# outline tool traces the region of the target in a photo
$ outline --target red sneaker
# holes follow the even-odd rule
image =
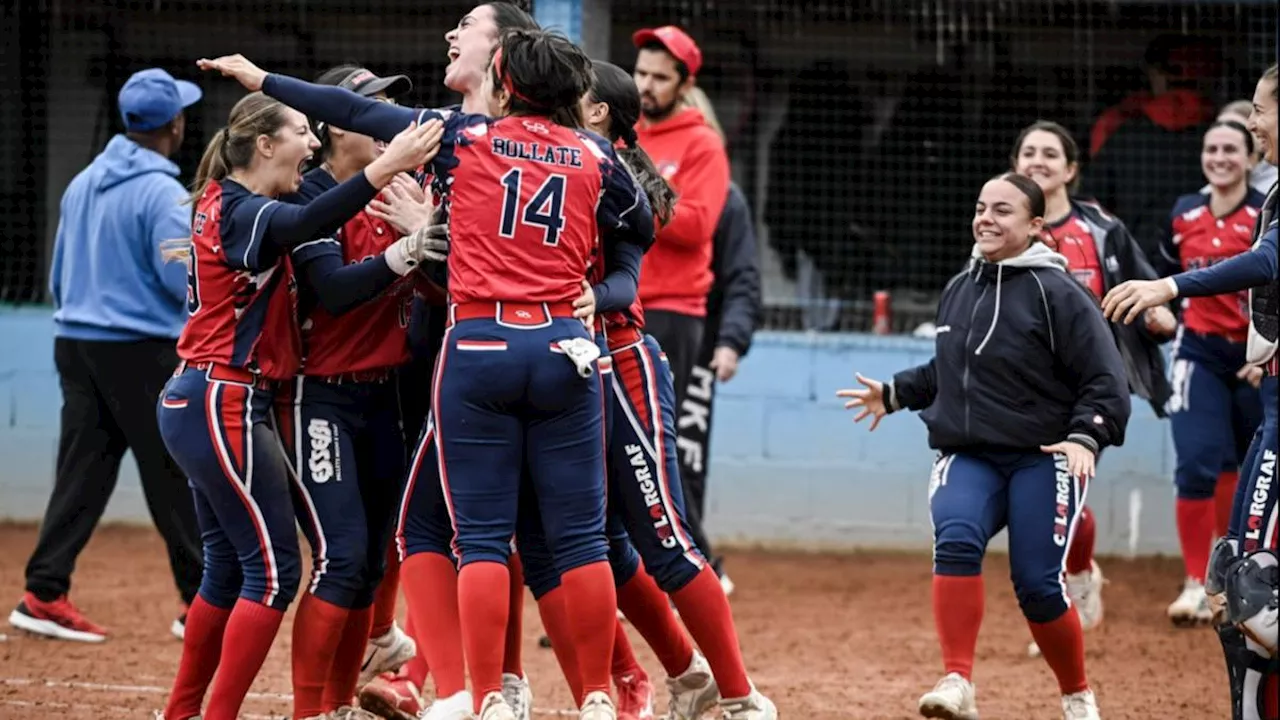
[[[617,720],[652,720],[655,716],[654,710],[655,690],[648,677],[642,673],[631,672],[625,675],[617,676],[613,679],[617,690]]]
[[[105,641],[108,633],[106,629],[86,618],[64,595],[51,602],[40,601],[34,594],[27,592],[8,618],[12,626],[33,633],[53,638],[84,642],[97,643]]]
[[[360,689],[358,697],[360,705],[363,709],[388,720],[414,720],[423,711],[425,706],[418,689],[409,678],[391,673],[382,673]]]

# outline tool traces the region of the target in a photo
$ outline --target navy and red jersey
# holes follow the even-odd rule
[[[297,319],[297,288],[290,260],[267,243],[265,237],[271,216],[283,206],[276,200],[252,193],[234,180],[211,181],[196,204],[192,227],[192,242],[188,281],[188,319],[177,345],[178,357],[191,363],[212,362],[261,372],[267,379],[284,380],[294,375],[301,362],[301,342]]]
[[[413,122],[442,119],[446,126],[441,148],[429,166],[436,187],[445,198],[451,239],[448,267],[448,289],[452,302],[511,300],[525,302],[570,302],[578,296],[598,236],[602,242],[629,242],[646,249],[653,243],[653,217],[647,198],[623,166],[609,142],[593,133],[565,128],[544,117],[524,116],[498,119],[444,110],[412,109],[374,101],[339,87],[317,85],[270,73],[264,81],[262,91],[313,118],[386,142]]]
[[[1045,244],[1060,254],[1067,258],[1069,272],[1094,295],[1095,299],[1101,300],[1104,294],[1104,277],[1097,244],[1089,228],[1074,209],[1064,219],[1045,228]]]
[[[1251,249],[1253,231],[1265,197],[1252,188],[1237,207],[1219,218],[1212,213],[1209,192],[1189,194],[1178,199],[1169,218],[1169,226],[1161,250],[1166,262],[1187,272],[1212,266]],[[1200,334],[1224,337],[1234,342],[1245,342],[1249,324],[1247,291],[1227,294],[1205,297],[1188,297],[1182,300],[1182,324],[1189,330]]]

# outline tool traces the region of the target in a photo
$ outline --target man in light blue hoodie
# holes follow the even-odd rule
[[[108,631],[85,617],[68,599],[71,572],[108,503],[126,449],[133,450],[150,512],[167,545],[171,566],[184,606],[195,597],[202,573],[201,544],[192,498],[186,478],[168,454],[157,426],[156,401],[177,364],[176,343],[186,319],[187,276],[184,265],[162,260],[160,243],[190,235],[190,209],[172,157],[184,142],[185,109],[201,99],[201,89],[155,68],[131,75],[117,97],[126,133],[114,136],[101,154],[73,179],[62,198],[50,280],[55,312],[55,357],[63,398],[55,483],[35,549],[26,568],[26,593],[8,619],[13,626],[50,637],[87,642],[103,642]],[[186,612],[173,622],[171,632],[182,637]]]

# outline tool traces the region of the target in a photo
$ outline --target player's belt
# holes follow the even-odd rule
[[[634,326],[609,326],[607,329],[607,337],[610,353],[618,352],[626,348],[634,346],[642,342],[644,338],[643,334],[639,329]]]
[[[1280,352],[1278,352],[1263,365],[1265,374],[1272,377],[1280,376]]]
[[[382,368],[373,370],[344,373],[326,376],[311,376],[316,380],[329,384],[381,383],[390,380],[393,374],[393,370],[388,368]]]
[[[177,376],[189,369],[205,372],[207,379],[214,381],[235,383],[245,385],[264,390],[273,388],[273,382],[259,374],[246,369],[213,362],[189,362],[184,360],[180,362],[173,375]]]
[[[450,307],[450,315],[449,326],[465,320],[480,319],[494,320],[500,325],[517,329],[535,329],[549,326],[554,318],[572,318],[574,310],[572,304],[567,302],[547,303],[525,303],[498,301],[475,301],[455,304]]]

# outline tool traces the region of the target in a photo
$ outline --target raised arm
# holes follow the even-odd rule
[[[433,110],[403,107],[367,98],[344,88],[335,86],[314,84],[284,75],[268,74],[263,81],[262,89],[264,93],[303,113],[312,119],[387,142],[412,122],[421,122],[442,117],[440,113]]]

